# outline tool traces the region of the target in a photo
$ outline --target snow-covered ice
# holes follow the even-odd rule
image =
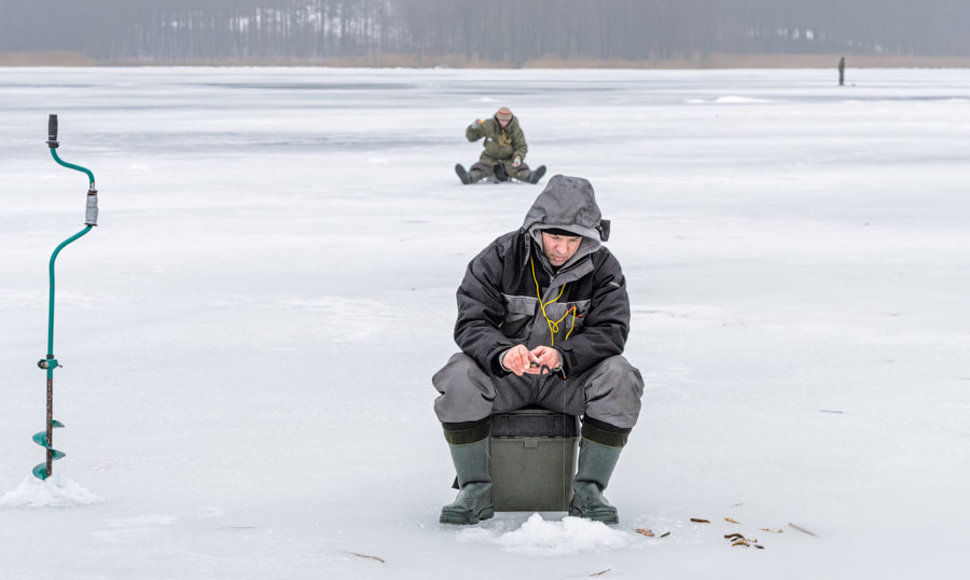
[[[849,86],[839,88],[830,70],[646,71],[505,71],[210,68],[0,69],[0,169],[4,225],[0,232],[0,568],[5,579],[316,578],[953,578],[965,576],[970,506],[970,200],[967,196],[970,70],[852,70]],[[453,351],[454,291],[468,261],[493,238],[518,226],[542,184],[462,187],[451,166],[476,160],[480,145],[464,142],[464,126],[506,104],[519,115],[530,143],[529,163],[591,180],[614,233],[609,245],[624,266],[634,310],[627,354],[647,379],[644,410],[606,495],[620,508],[621,524],[612,528],[552,513],[502,513],[474,528],[439,526],[438,509],[453,498],[451,464],[433,411],[430,378]],[[54,164],[45,145],[48,114],[60,114],[60,156],[94,170],[101,199],[101,225],[58,257],[55,395],[56,447],[67,454],[44,485],[28,475],[44,454],[30,437],[45,427],[44,373],[35,367],[46,348],[47,262],[55,245],[82,228],[86,178]],[[757,538],[763,550],[730,546],[725,534]]]
[[[82,505],[88,505],[104,501],[103,499],[87,490],[77,483],[55,472],[49,477],[42,481],[31,475],[27,476],[16,489],[7,492],[0,496],[0,507],[34,507],[39,508],[62,507],[70,507]]]
[[[562,556],[590,550],[606,550],[624,548],[634,543],[636,539],[634,535],[599,522],[567,516],[558,521],[548,521],[538,513],[534,513],[517,529],[505,531],[501,525],[495,530],[487,523],[461,530],[458,537],[459,542],[489,542],[500,546],[507,551],[529,555],[550,556]]]

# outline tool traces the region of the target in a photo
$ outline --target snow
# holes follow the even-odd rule
[[[63,477],[58,473],[54,473],[43,482],[32,475],[26,477],[17,488],[0,496],[0,507],[27,507],[36,508],[69,507],[101,503],[104,499],[92,493],[68,478]]]
[[[505,71],[210,68],[0,69],[0,173],[4,180],[0,264],[0,560],[5,580],[59,576],[78,579],[245,578],[870,578],[962,577],[970,507],[970,357],[970,199],[966,194],[970,70],[853,70],[841,89],[834,70],[642,71]],[[439,509],[453,498],[451,462],[432,409],[431,376],[453,352],[454,292],[467,262],[490,240],[518,226],[542,184],[461,186],[450,168],[476,160],[480,145],[464,142],[464,126],[506,104],[519,115],[530,142],[529,163],[591,180],[614,235],[608,244],[624,266],[634,310],[627,354],[647,380],[643,412],[607,491],[622,520],[613,528],[555,513],[503,513],[471,529],[438,525]],[[60,157],[95,172],[101,205],[100,227],[62,251],[57,262],[55,409],[55,447],[67,453],[43,484],[29,475],[44,453],[30,438],[45,426],[44,373],[35,367],[46,349],[47,265],[53,247],[82,228],[85,176],[54,165],[44,144],[48,112],[60,114]],[[763,549],[732,547],[725,534],[756,538]]]
[[[635,536],[602,523],[580,518],[566,516],[559,521],[547,521],[538,513],[533,513],[518,529],[508,530],[506,521],[494,526],[486,524],[461,530],[457,540],[464,543],[477,542],[492,543],[502,547],[504,551],[537,556],[563,556],[587,551],[619,549],[635,544]]]

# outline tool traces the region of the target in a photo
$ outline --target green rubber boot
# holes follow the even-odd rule
[[[573,481],[573,497],[569,507],[569,515],[594,520],[610,525],[619,523],[617,509],[609,503],[602,493],[608,485],[622,448],[605,445],[581,438],[577,473]]]
[[[443,507],[439,521],[444,524],[467,525],[476,524],[480,521],[493,517],[494,511],[492,500],[492,481],[490,470],[489,439],[487,438],[467,444],[448,444],[457,473],[460,490],[454,502]]]

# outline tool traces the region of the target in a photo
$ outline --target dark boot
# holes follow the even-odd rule
[[[448,443],[457,474],[460,490],[454,502],[443,507],[439,521],[444,524],[467,525],[491,518],[495,514],[492,502],[492,481],[490,470],[489,438],[466,444],[458,444]]]
[[[585,438],[581,438],[577,473],[573,482],[573,496],[568,512],[570,516],[580,517],[602,522],[606,524],[619,524],[617,509],[608,503],[602,492],[607,487],[622,448],[597,443]]]
[[[545,175],[546,171],[546,167],[543,165],[533,171],[530,177],[529,181],[531,184],[535,184]]]
[[[534,170],[525,170],[518,173],[517,178],[521,181],[533,184],[537,183],[546,173],[546,167],[543,165]]]
[[[469,170],[466,171],[464,167],[460,164],[456,164],[455,171],[462,183],[467,185],[468,184],[475,183],[481,180],[484,176],[483,172],[474,166]]]
[[[462,183],[463,184],[469,184],[472,182],[470,177],[468,173],[465,169],[461,164],[455,164],[455,171]]]

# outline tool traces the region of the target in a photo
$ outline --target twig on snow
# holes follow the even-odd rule
[[[359,553],[351,551],[343,551],[343,553],[349,554],[361,558],[375,560],[383,564],[387,562],[380,557],[369,555]]]
[[[797,530],[814,537],[819,537],[818,535],[802,527],[791,522],[789,522],[789,526]]]

